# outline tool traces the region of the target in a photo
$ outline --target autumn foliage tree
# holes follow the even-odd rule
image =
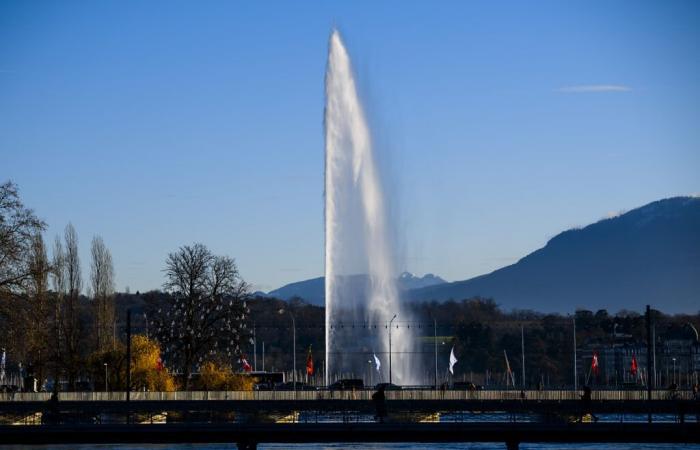
[[[226,364],[218,364],[212,361],[208,361],[201,366],[198,387],[203,390],[226,390],[230,391],[253,390],[254,378],[242,374],[234,373],[230,365]]]
[[[132,368],[131,381],[133,390],[160,391],[174,391],[176,387],[174,378],[162,364],[160,348],[156,342],[143,335],[136,335],[132,337]]]
[[[157,342],[143,335],[133,335],[131,341],[131,390],[140,391],[175,391],[177,387],[175,379],[168,369],[163,366],[160,360],[161,351]],[[101,390],[108,386],[110,390],[124,390],[126,386],[126,349],[124,344],[120,343],[113,349],[108,349],[94,352],[88,361],[93,378]],[[105,387],[105,376],[109,378]]]

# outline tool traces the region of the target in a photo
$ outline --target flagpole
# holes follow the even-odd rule
[[[395,319],[396,319],[397,315],[398,314],[394,314],[393,318],[390,320],[389,325],[389,378],[389,383],[392,384],[392,349],[391,330],[392,324]]]
[[[585,380],[585,384],[587,385],[589,384],[590,376],[592,372],[594,362],[595,360],[596,368],[597,372],[598,370],[598,366],[597,353],[594,351],[587,375]]]

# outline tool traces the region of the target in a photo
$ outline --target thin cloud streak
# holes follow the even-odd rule
[[[556,92],[567,93],[590,93],[613,92],[628,92],[633,91],[631,87],[623,85],[605,84],[601,84],[599,85],[583,85],[567,86],[555,89]]]

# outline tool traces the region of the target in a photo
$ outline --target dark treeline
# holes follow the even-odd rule
[[[601,371],[596,378],[590,372],[591,355],[595,352],[601,354],[601,362],[612,366],[612,361],[602,361],[604,350],[616,349],[630,357],[634,352],[637,358],[646,360],[645,349],[647,337],[646,319],[644,315],[634,311],[622,311],[612,314],[605,310],[592,311],[580,309],[572,315],[548,314],[527,310],[504,312],[490,299],[472,299],[455,302],[414,304],[415,315],[423,320],[435,318],[438,324],[438,335],[446,336],[441,341],[452,340],[460,362],[455,367],[455,379],[468,379],[473,376],[480,383],[485,383],[487,373],[491,384],[505,384],[505,350],[512,370],[520,386],[522,369],[521,337],[524,338],[526,386],[536,387],[542,384],[549,386],[569,386],[573,384],[574,346],[574,322],[575,318],[579,383],[611,384],[620,380],[614,379],[611,366],[607,379]],[[657,310],[651,310],[659,355],[664,348],[664,343],[674,340],[688,341],[698,351],[697,330],[700,326],[700,314],[684,315],[667,315]]]
[[[454,367],[455,374],[447,381],[470,380],[480,384],[505,385],[505,351],[519,387],[521,383],[522,364],[521,349],[521,326],[525,344],[526,386],[535,388],[542,383],[549,387],[573,385],[573,322],[575,317],[579,363],[578,371],[581,385],[586,379],[592,352],[613,347],[627,349],[630,355],[636,351],[640,362],[645,359],[642,349],[646,344],[646,324],[644,315],[634,311],[622,311],[612,314],[605,310],[591,311],[581,309],[572,315],[548,314],[531,311],[502,311],[493,299],[474,298],[458,301],[414,303],[410,305],[412,320],[398,325],[419,328],[421,348],[428,371],[432,368],[435,333],[438,342],[440,377],[444,380],[450,350],[453,345],[459,362]],[[292,366],[292,315],[296,326],[296,361],[298,370],[303,371],[310,346],[315,367],[319,370],[325,358],[324,347],[325,312],[323,307],[309,305],[299,298],[287,301],[266,297],[251,297],[247,303],[249,310],[248,335],[240,350],[253,365],[256,361],[258,371],[263,369],[263,344],[265,349],[264,370],[290,371]],[[695,332],[700,326],[700,314],[669,315],[657,310],[652,310],[659,355],[663,351],[665,342],[679,340],[697,342]],[[142,294],[117,294],[116,298],[123,317],[125,308],[129,307],[140,313],[154,311],[159,303],[167,302],[167,294],[154,291]],[[612,377],[608,380],[601,376],[590,381],[601,385],[614,383]],[[146,321],[142,319],[134,324],[140,331],[145,332]],[[601,364],[609,363],[601,355]],[[658,365],[664,364],[660,355]],[[364,330],[358,325],[358,334]]]

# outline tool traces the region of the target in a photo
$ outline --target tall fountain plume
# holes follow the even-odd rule
[[[330,38],[328,60],[325,83],[326,103],[325,110],[325,288],[326,310],[326,383],[332,375],[351,374],[370,377],[370,381],[389,381],[389,334],[391,332],[392,378],[395,383],[411,383],[413,376],[409,369],[411,340],[406,325],[399,325],[407,319],[400,309],[393,250],[391,244],[394,233],[390,229],[380,174],[374,156],[370,131],[358,94],[349,56],[338,31],[333,31]],[[380,359],[381,371],[375,372],[374,353]],[[387,326],[394,314],[398,316],[391,331]]]

